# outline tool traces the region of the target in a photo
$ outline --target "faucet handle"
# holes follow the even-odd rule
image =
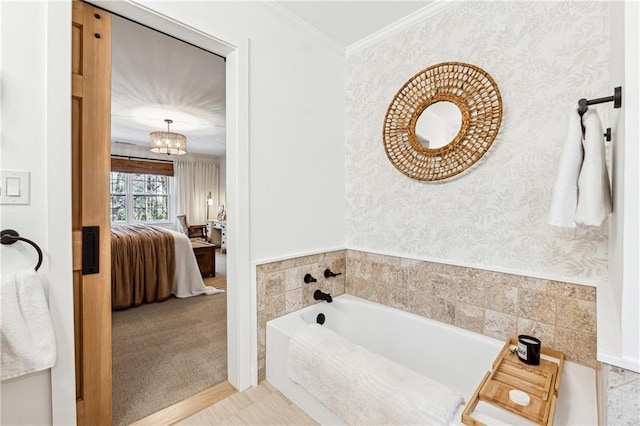
[[[307,273],[303,278],[305,283],[308,284],[315,282],[317,282],[317,278],[316,280],[311,274]]]
[[[324,277],[327,278],[335,277],[342,274],[343,273],[336,273],[332,272],[328,267],[324,272]]]

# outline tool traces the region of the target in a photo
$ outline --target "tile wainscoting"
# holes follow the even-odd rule
[[[318,288],[335,296],[346,293],[503,340],[522,334],[534,335],[542,340],[543,345],[564,353],[568,360],[596,369],[596,289],[591,287],[470,268],[350,250],[340,250],[257,265],[258,381],[265,379],[266,322],[315,303],[312,294]],[[344,274],[335,278],[325,279],[322,272],[327,268]],[[306,273],[310,273],[319,281],[310,285],[304,284],[303,278]]]
[[[257,279],[257,293],[258,357],[258,382],[265,380],[266,328],[266,322],[270,320],[319,302],[313,299],[313,293],[317,288],[334,296],[342,295],[345,291],[345,250],[339,250],[330,252],[294,258],[258,265],[256,269]],[[326,267],[341,275],[326,280],[323,274]],[[303,278],[308,272],[318,281],[314,283],[305,284]]]
[[[540,338],[542,345],[563,352],[568,360],[596,369],[596,288],[477,269],[363,252],[347,249],[346,256],[347,275],[346,280],[346,293],[503,340],[522,334],[528,334]]]

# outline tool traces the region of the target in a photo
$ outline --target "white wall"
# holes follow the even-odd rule
[[[53,322],[58,339],[58,362],[54,374],[62,373],[70,378],[70,395],[51,395],[51,369],[2,382],[1,424],[50,424],[52,420],[52,398],[66,401],[67,413],[61,413],[60,419],[75,418],[75,403],[73,375],[73,334],[67,331],[73,328],[72,285],[71,281],[70,206],[58,208],[60,199],[70,201],[70,172],[63,167],[70,162],[70,147],[57,146],[48,137],[57,126],[55,112],[47,110],[47,98],[50,91],[50,76],[45,71],[48,67],[47,15],[56,13],[56,7],[49,7],[44,3],[0,3],[1,30],[2,136],[0,147],[0,167],[4,170],[26,170],[31,172],[31,200],[30,205],[0,206],[0,222],[2,229],[12,228],[38,244],[44,252],[44,261],[39,273],[49,292],[51,310],[59,314]],[[35,267],[36,255],[30,246],[18,242],[12,246],[0,246],[2,275],[15,270]],[[62,109],[70,109],[70,81],[59,80],[55,82],[57,90],[66,91],[68,102],[56,105]],[[70,138],[70,129],[58,129],[58,134]],[[57,58],[62,61],[69,61],[70,57],[63,52]],[[53,192],[64,185],[68,188]],[[67,239],[59,239],[59,235],[66,235]],[[34,30],[25,31],[28,26]]]
[[[219,183],[219,199],[217,205],[214,201],[214,211],[217,212],[217,207],[222,204],[226,205],[226,157],[220,157],[218,161],[219,163],[220,176]]]
[[[640,113],[640,83],[637,78],[640,73],[640,30],[637,25],[640,20],[640,4],[631,2],[625,2],[625,102],[625,141],[627,160],[625,170],[625,227],[618,231],[626,235],[624,249],[625,277],[622,291],[623,299],[621,312],[622,350],[622,357],[627,362],[625,367],[640,372],[640,297],[640,234],[640,169],[638,165],[640,161],[640,124],[638,120]]]
[[[250,214],[251,260],[258,260],[344,247],[344,55],[312,34],[291,24],[269,6],[256,3],[153,2],[146,4],[148,8],[224,40],[249,39],[250,47]],[[69,3],[2,3],[2,57],[3,107],[11,101],[11,109],[3,108],[2,168],[32,170],[33,204],[23,207],[1,208],[3,226],[16,228],[38,242],[48,257],[42,270],[45,279],[48,271],[63,269],[58,275],[70,275],[71,261],[70,240],[48,242],[51,236],[70,235],[70,210],[64,202],[70,203],[69,150],[69,123],[55,121],[57,109],[70,112],[68,96],[48,97],[52,92],[70,91],[70,83],[65,76],[50,77],[70,61]],[[2,424],[50,424],[54,417],[66,424],[75,417],[73,373],[55,367],[52,374],[68,386],[50,391],[50,374],[45,372],[2,384]],[[73,363],[73,341],[72,298],[66,298],[70,282],[51,287],[52,309],[62,318],[57,334],[64,356]],[[31,266],[29,254],[2,247],[2,269]],[[59,20],[47,21],[47,15],[60,8],[66,9]],[[52,399],[63,403],[52,408]],[[63,26],[52,30],[52,22]],[[54,104],[62,98],[67,103]]]
[[[609,43],[608,6],[606,2],[462,2],[347,57],[346,82],[346,135],[347,247],[357,249],[592,285],[607,281],[607,226],[570,229],[552,227],[546,223],[554,180],[567,126],[569,110],[581,97],[595,98],[614,94],[608,78]],[[381,135],[386,109],[401,86],[416,73],[431,65],[447,61],[467,62],[481,67],[495,79],[501,93],[504,111],[500,132],[489,152],[475,167],[458,177],[439,183],[425,183],[412,180],[398,172],[385,155]],[[612,103],[598,108],[607,115]]]
[[[344,247],[345,200],[344,191],[344,55],[310,33],[295,27],[270,6],[251,2],[149,2],[148,7],[208,33],[242,35],[250,39],[250,112],[251,256],[253,260],[269,259],[313,251]]]
[[[640,215],[640,175],[637,164],[640,159],[640,151],[638,147],[640,88],[637,77],[640,72],[638,53],[640,46],[639,33],[637,25],[640,9],[636,2],[618,2],[611,5],[611,39],[610,46],[611,56],[610,73],[612,86],[622,86],[623,107],[617,115],[617,124],[613,128],[613,189],[614,210],[610,225],[610,279],[608,284],[598,288],[598,360],[638,372],[640,371],[640,320],[639,316],[640,294],[638,283],[640,279],[640,242],[640,227],[638,219]]]
[[[150,150],[144,147],[135,145],[128,145],[116,143],[112,145],[111,152],[113,155],[132,156],[151,159],[177,161],[186,161],[217,162],[224,161],[224,157],[201,154],[188,153],[180,156],[168,156],[165,154],[159,154],[151,152]]]

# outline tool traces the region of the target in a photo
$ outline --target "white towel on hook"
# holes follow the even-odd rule
[[[600,226],[612,210],[610,187],[605,155],[605,146],[601,121],[596,110],[587,110],[582,117],[582,121],[585,131],[583,142],[584,158],[578,180],[578,200],[574,220],[578,224],[593,226]]]
[[[1,282],[0,321],[0,330],[1,366],[0,380],[3,380],[46,369],[56,364],[56,343],[49,308],[42,284],[36,270],[24,270],[8,274],[3,277]]]
[[[548,219],[549,224],[562,227],[568,227],[572,228],[576,226],[574,218],[578,201],[578,180],[583,160],[583,154],[581,120],[577,110],[577,104],[571,108],[568,123],[568,127],[562,152],[557,172],[556,181],[553,189],[551,206]]]

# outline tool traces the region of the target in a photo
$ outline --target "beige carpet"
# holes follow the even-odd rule
[[[183,299],[172,297],[164,302],[148,304],[122,311],[114,311],[112,316],[113,332],[113,425],[127,425],[195,394],[227,379],[226,316],[226,293],[207,296],[199,296]],[[217,275],[204,280],[206,284],[226,289],[226,270],[218,266],[220,261],[227,261],[217,257]]]
[[[208,277],[204,278],[204,281],[205,285],[214,287],[220,289],[226,289],[226,277],[218,274],[217,273],[215,277]]]
[[[205,285],[215,287],[219,289],[226,289],[226,278],[227,272],[226,263],[226,254],[221,254],[220,249],[216,249],[215,261],[216,277],[208,277],[204,278]]]

